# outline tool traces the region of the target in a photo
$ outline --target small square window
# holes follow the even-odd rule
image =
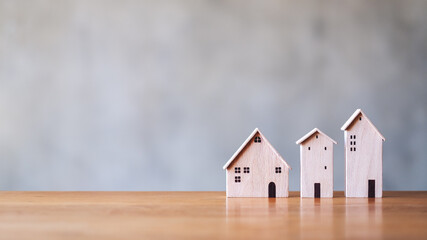
[[[316,135],[316,139],[318,139],[318,135]]]
[[[362,119],[362,117],[359,117],[360,122]]]
[[[250,173],[250,168],[248,167],[244,167],[244,173]]]
[[[241,168],[239,167],[235,167],[235,173],[241,173]]]
[[[275,169],[275,173],[281,173],[281,167],[276,167]]]
[[[258,136],[256,136],[254,140],[255,143],[260,143],[261,142],[261,138]]]
[[[236,183],[240,183],[241,181],[241,176],[235,176],[235,181]]]

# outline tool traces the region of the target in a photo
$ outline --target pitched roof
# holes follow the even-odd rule
[[[249,136],[236,152],[233,155],[227,162],[223,167],[223,169],[227,169],[230,164],[235,160],[240,153],[247,145],[249,143],[256,133],[259,133],[262,138],[267,144],[276,156],[282,161],[283,161],[288,168],[291,169],[291,168],[289,165],[283,158],[274,148],[260,131],[257,127]]]
[[[384,137],[375,126],[369,119],[366,115],[361,109],[357,109],[351,116],[344,124],[341,128],[341,130],[345,131],[351,124],[359,114],[362,114],[364,117],[377,133],[379,134],[383,141],[385,141],[385,139]]]
[[[317,132],[325,136],[326,137],[335,144],[337,144],[337,142],[321,131],[317,128],[315,128],[312,130],[297,141],[296,140],[296,144],[301,144],[315,133]]]

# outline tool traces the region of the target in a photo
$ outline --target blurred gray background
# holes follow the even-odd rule
[[[259,128],[292,167],[290,174],[290,190],[299,190],[299,148],[294,142],[316,126],[336,140],[334,179],[336,190],[343,190],[344,184],[343,132],[339,129],[356,109],[361,107],[386,138],[384,146],[384,190],[427,190],[427,1],[313,1],[66,1],[0,1],[0,190],[225,190],[225,173],[221,168],[255,127]]]

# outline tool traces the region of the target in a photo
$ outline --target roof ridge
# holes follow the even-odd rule
[[[356,110],[344,124],[341,128],[342,131],[346,131],[346,130],[354,121],[356,117],[361,113],[368,122],[380,136],[384,142],[385,140],[385,138],[379,131],[376,127],[370,120],[364,112],[360,109],[360,108]]]
[[[325,136],[331,141],[335,144],[336,144],[338,143],[326,134],[317,128],[315,128],[309,132],[301,138],[295,142],[297,143],[295,144],[301,144],[315,133],[317,132]]]
[[[259,133],[273,152],[278,156],[280,160],[284,162],[286,166],[290,169],[292,169],[290,166],[284,159],[271,144],[268,140],[261,132],[258,128],[255,128],[254,130],[249,136],[238,149],[233,155],[227,162],[223,167],[223,169],[227,169],[230,164],[231,164],[244,148],[245,148],[256,133]]]

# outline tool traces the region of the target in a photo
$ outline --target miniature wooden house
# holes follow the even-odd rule
[[[289,173],[290,167],[259,130],[255,129],[242,145],[222,168],[226,170],[226,191],[227,197],[288,197],[289,181]]]
[[[300,193],[302,197],[320,198],[321,197],[333,197],[333,146],[336,142],[318,129],[315,128],[300,139],[295,143],[300,145],[301,179],[301,189]]]
[[[382,197],[382,146],[385,139],[361,109],[357,109],[353,114],[341,128],[344,132],[345,154],[345,176],[346,180],[345,185],[345,197]]]

